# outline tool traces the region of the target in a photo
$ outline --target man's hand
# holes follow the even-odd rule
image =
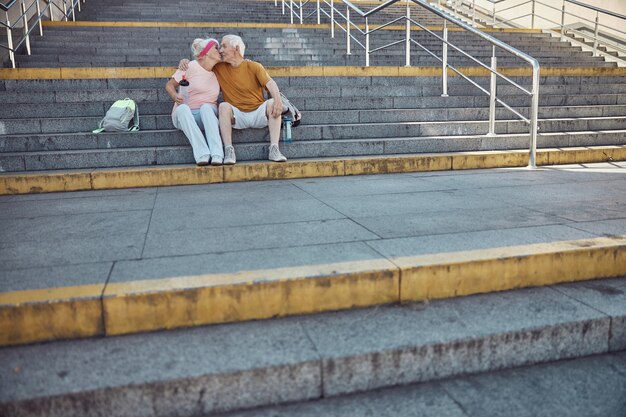
[[[186,71],[188,70],[188,66],[190,61],[187,59],[182,59],[179,63],[178,69],[182,71]]]
[[[274,118],[279,117],[280,117],[283,111],[283,106],[281,98],[279,94],[278,96],[274,98],[272,111],[272,115]]]

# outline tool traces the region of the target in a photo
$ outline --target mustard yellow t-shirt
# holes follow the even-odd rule
[[[213,71],[217,76],[223,95],[224,100],[243,112],[250,112],[256,110],[265,100],[263,93],[265,86],[271,79],[264,67],[259,63],[245,59],[238,67],[233,67],[232,65],[224,63],[218,63],[213,67]]]

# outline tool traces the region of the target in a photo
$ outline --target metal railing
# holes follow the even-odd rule
[[[55,16],[63,20],[67,21],[71,18],[75,22],[76,9],[81,12],[81,4],[86,0],[33,0],[27,5],[25,0],[12,0],[4,3],[0,3],[0,8],[4,13],[4,20],[0,20],[0,27],[6,28],[6,44],[0,43],[0,48],[8,51],[10,60],[13,68],[16,68],[15,55],[23,45],[25,47],[27,55],[31,55],[30,37],[33,30],[37,27],[41,37],[43,33],[42,21],[46,18],[54,22]],[[14,23],[11,23],[11,15],[15,15]],[[40,3],[43,3],[44,7],[42,8]],[[18,3],[20,8],[16,9]]]
[[[488,136],[495,136],[495,124],[496,104],[500,104],[514,114],[521,120],[529,125],[530,147],[529,167],[536,168],[536,155],[538,122],[539,80],[540,66],[536,59],[497,39],[469,25],[422,0],[389,0],[365,12],[348,0],[314,0],[315,9],[307,14],[303,8],[312,1],[281,0],[283,15],[288,11],[292,25],[295,17],[301,25],[309,17],[315,14],[319,25],[323,14],[330,20],[331,37],[335,38],[335,26],[339,27],[346,35],[346,54],[350,56],[352,42],[365,49],[365,66],[369,66],[370,54],[398,44],[404,44],[405,54],[405,66],[411,66],[411,46],[416,45],[442,64],[442,97],[448,97],[448,73],[449,69],[489,96],[489,127]],[[490,43],[492,51],[489,66],[448,40],[448,24],[452,24],[461,29]],[[532,86],[530,91],[517,83],[499,71],[497,65],[496,48],[503,50],[528,63],[532,68]],[[462,73],[461,69],[450,64],[448,58],[448,48],[451,48],[488,71],[490,75],[490,85],[488,90]],[[504,80],[530,98],[530,109],[528,118],[497,97],[497,79]],[[404,38],[373,49],[370,46],[370,35],[398,22],[404,22]],[[411,5],[417,5],[442,18],[444,23],[441,36],[411,17]],[[407,3],[404,15],[370,29],[369,18],[374,15],[399,2]],[[411,37],[412,25],[416,26],[442,43],[442,54],[441,58]],[[364,30],[352,20],[351,13],[364,19]],[[364,42],[360,41],[352,34],[353,30],[364,36]],[[335,6],[337,3],[345,7],[345,14]],[[275,0],[276,7],[279,0]]]
[[[513,4],[507,0],[457,0],[460,4],[455,5],[454,9],[458,11],[464,8],[471,16],[473,22],[475,20],[477,4],[490,3],[491,7],[484,8],[483,12],[488,18],[488,24],[504,26],[530,18],[530,27],[534,28],[542,22],[550,24],[552,28],[559,28],[561,41],[563,41],[567,33],[577,34],[586,39],[591,39],[593,43],[593,56],[599,56],[598,47],[603,46],[612,48],[619,52],[626,53],[626,31],[622,30],[626,27],[626,16],[615,12],[586,4],[576,0],[558,0],[560,7],[551,4],[546,0],[527,0]],[[576,19],[578,23],[589,24],[589,28],[593,30],[593,34],[567,25],[566,20]],[[501,14],[515,10],[515,17],[504,19]],[[616,38],[620,38],[621,42],[611,39],[611,35]],[[607,19],[614,19],[613,23],[606,23]],[[436,0],[441,3],[446,0]],[[603,18],[605,23],[601,22]]]

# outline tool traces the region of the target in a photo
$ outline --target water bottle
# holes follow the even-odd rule
[[[287,144],[293,143],[292,142],[292,134],[291,129],[293,121],[292,117],[288,114],[289,115],[285,115],[282,117],[283,131],[283,142]]]
[[[189,81],[186,80],[186,76],[184,75],[183,75],[181,80],[179,83],[179,94],[182,96],[184,104],[188,104],[189,94]]]

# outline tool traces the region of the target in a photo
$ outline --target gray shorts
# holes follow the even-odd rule
[[[236,129],[257,128],[263,128],[268,126],[268,119],[266,114],[267,100],[255,110],[250,112],[243,112],[232,105],[233,113],[235,119],[235,123],[233,127]]]

